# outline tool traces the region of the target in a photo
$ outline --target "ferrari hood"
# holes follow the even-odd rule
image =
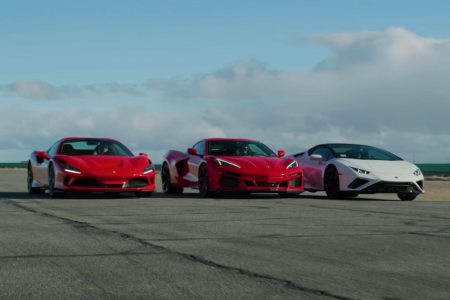
[[[403,175],[401,174],[409,175],[413,174],[414,171],[418,169],[418,167],[411,163],[406,161],[392,161],[370,160],[348,159],[340,159],[341,162],[350,167],[353,167],[365,170],[375,174],[386,174]]]
[[[67,164],[78,169],[83,173],[98,176],[132,176],[142,172],[147,165],[148,158],[140,156],[135,157],[119,156],[76,156],[68,157],[65,159]]]
[[[285,172],[286,170],[287,162],[293,161],[293,159],[286,158],[272,157],[256,156],[224,156],[219,158],[237,165],[241,167],[241,171],[246,172],[261,174],[271,173],[276,172]]]

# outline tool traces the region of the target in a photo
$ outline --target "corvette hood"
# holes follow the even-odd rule
[[[258,174],[270,174],[274,172],[281,173],[286,172],[287,161],[289,162],[293,160],[288,158],[271,157],[257,156],[224,156],[219,158],[231,162],[240,166],[240,170],[243,172],[246,172]]]
[[[411,175],[418,167],[411,163],[406,161],[392,161],[370,160],[348,159],[339,159],[342,163],[350,167],[353,167],[369,171],[374,174]]]
[[[82,173],[97,176],[110,176],[114,177],[119,176],[131,176],[142,173],[143,169],[148,165],[148,158],[140,156],[135,157],[119,156],[88,156],[79,156],[77,157],[73,156],[65,158],[66,163],[71,166],[79,169]]]

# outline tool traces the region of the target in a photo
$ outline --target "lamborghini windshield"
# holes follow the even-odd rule
[[[364,160],[377,160],[398,161],[402,159],[394,154],[382,149],[370,146],[365,145],[347,144],[332,144],[328,145],[329,149],[333,152],[334,157],[339,158],[359,159]]]
[[[261,156],[276,157],[276,154],[269,148],[265,145],[259,142],[253,141],[231,140],[220,140],[214,141],[208,141],[208,155],[223,156]]]
[[[70,156],[85,155],[104,155],[127,156],[134,156],[124,145],[117,141],[112,140],[94,139],[75,139],[73,140],[67,140],[63,142],[58,153]]]

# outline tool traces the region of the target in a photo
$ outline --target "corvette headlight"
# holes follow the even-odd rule
[[[350,167],[351,169],[360,174],[364,174],[366,175],[370,173],[370,171],[365,170],[353,167]]]
[[[287,165],[286,169],[294,168],[298,167],[298,162],[295,160],[292,161],[292,162]]]
[[[415,176],[419,176],[423,174],[422,173],[420,169],[416,169],[413,173]]]
[[[222,159],[216,158],[215,159],[216,163],[220,166],[224,166],[238,168],[242,168],[238,165],[233,163]]]
[[[154,169],[153,163],[152,165],[151,163],[144,169],[143,174],[147,174],[155,171],[155,167]]]
[[[77,168],[66,165],[64,169],[65,172],[68,173],[77,174],[81,174],[81,171],[78,169]]]

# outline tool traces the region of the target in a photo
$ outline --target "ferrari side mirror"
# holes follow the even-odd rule
[[[188,154],[193,155],[198,155],[198,150],[195,148],[188,148],[187,150]]]

